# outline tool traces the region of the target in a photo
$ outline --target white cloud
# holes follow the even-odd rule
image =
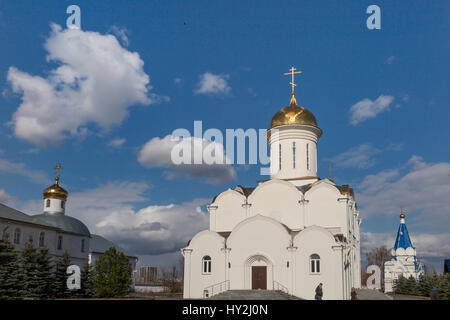
[[[112,26],[110,29],[110,32],[115,35],[118,39],[120,39],[122,44],[126,47],[128,47],[129,43],[128,35],[129,31],[125,28],[120,28],[116,26]]]
[[[204,178],[203,181],[212,184],[217,184],[232,180],[236,178],[236,173],[234,169],[231,165],[225,164],[226,158],[222,144],[216,143],[193,137],[185,138],[181,141],[174,140],[171,135],[162,138],[156,137],[148,141],[141,149],[138,154],[138,160],[141,165],[150,168],[167,168],[172,170],[164,173],[165,177],[170,180],[180,175],[186,175],[193,178]],[[191,154],[185,154],[187,161],[181,164],[175,164],[172,158],[172,151],[175,146],[179,146],[185,150],[191,150]],[[204,159],[208,154],[213,154],[218,161],[216,163],[208,164],[203,161],[199,164],[194,164],[195,158]],[[193,146],[198,142],[199,148]],[[211,149],[215,152],[210,153]]]
[[[228,94],[231,90],[227,82],[229,75],[226,74],[218,75],[207,72],[199,76],[199,82],[197,83],[197,87],[194,91],[195,94]]]
[[[383,151],[374,147],[369,144],[362,144],[352,148],[332,158],[323,159],[328,161],[332,161],[336,167],[351,168],[358,168],[363,169],[371,167],[376,163],[374,156],[382,152]]]
[[[178,77],[176,77],[175,79],[174,77],[174,82],[176,85],[180,85],[182,83],[183,79]]]
[[[116,148],[121,147],[126,141],[126,139],[124,138],[118,138],[120,137],[116,138],[112,140],[107,144],[110,146]]]
[[[389,105],[391,104],[395,97],[391,96],[380,95],[375,101],[373,101],[367,98],[362,100],[351,106],[350,111],[350,123],[354,126],[368,119],[376,117],[380,113],[389,109]]]
[[[423,162],[420,157],[413,156],[404,167],[398,169],[386,170],[366,176],[356,188],[357,190],[356,196],[363,218],[370,217],[376,215],[398,216],[400,206],[406,208],[407,215],[409,223],[422,228],[438,232],[446,231],[450,222],[450,162],[445,162],[430,164]]]
[[[16,198],[8,194],[4,189],[0,189],[0,203],[7,205],[11,205],[16,202]]]
[[[387,64],[392,64],[396,58],[395,56],[391,56],[387,58],[386,61]]]
[[[31,181],[37,184],[48,184],[50,181],[45,173],[35,170],[27,168],[24,163],[16,162],[12,162],[3,158],[0,158],[0,172],[8,174],[14,174],[22,176],[27,178]]]
[[[14,92],[21,94],[22,101],[11,121],[16,136],[37,145],[45,145],[59,142],[71,136],[85,135],[88,131],[88,125],[95,124],[104,132],[115,126],[120,125],[127,115],[129,107],[135,104],[146,105],[160,101],[161,97],[150,93],[149,77],[143,70],[144,63],[137,52],[131,52],[123,48],[113,35],[103,35],[99,33],[74,29],[65,29],[53,24],[50,35],[44,46],[48,53],[47,61],[60,65],[49,72],[46,78],[31,75],[12,66],[9,69],[7,77]]]

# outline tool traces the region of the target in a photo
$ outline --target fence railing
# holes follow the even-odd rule
[[[230,282],[231,281],[227,280],[216,284],[206,287],[203,292],[203,297],[206,298],[213,296],[225,291],[229,290],[230,286]]]
[[[289,289],[285,286],[278,282],[274,280],[273,283],[273,290],[281,291],[287,293],[289,293]]]

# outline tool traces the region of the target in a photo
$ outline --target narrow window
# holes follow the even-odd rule
[[[309,144],[307,144],[306,147],[306,156],[307,166],[307,170],[309,170]]]
[[[14,232],[14,244],[20,244],[20,240],[21,232],[20,228],[16,228]]]
[[[314,254],[310,256],[310,273],[315,274],[319,274],[320,272],[320,256],[316,254]]]
[[[293,152],[293,166],[294,170],[296,166],[296,157],[295,159],[296,151],[296,146],[294,141],[293,143],[293,148],[292,146]]]
[[[46,202],[46,206],[47,208],[50,207],[50,199],[47,199]]]
[[[203,274],[210,274],[211,272],[211,257],[209,256],[204,256],[202,260],[203,270]]]
[[[43,247],[44,246],[45,238],[45,232],[41,232],[40,234],[39,241],[39,247]]]
[[[82,239],[81,242],[81,252],[85,252],[85,239]]]
[[[62,236],[58,236],[58,240],[57,247],[58,250],[62,250],[62,246],[63,238]]]
[[[279,145],[279,170],[281,170],[281,142]]]
[[[61,201],[61,208],[64,209],[65,203],[65,201]]]

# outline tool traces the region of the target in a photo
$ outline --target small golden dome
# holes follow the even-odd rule
[[[400,216],[401,219],[404,219],[405,218],[405,214],[403,213],[401,213]]]
[[[43,198],[45,199],[50,198],[57,199],[66,200],[68,196],[68,192],[63,188],[59,185],[59,178],[57,177],[54,184],[47,188],[43,191]]]
[[[299,107],[296,102],[295,95],[292,91],[291,96],[290,106],[283,108],[276,113],[271,120],[269,130],[277,126],[294,124],[301,125],[308,125],[318,127],[316,119],[314,115],[307,109],[303,107]]]

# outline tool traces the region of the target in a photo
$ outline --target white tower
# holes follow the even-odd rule
[[[270,166],[271,178],[288,180],[298,186],[308,184],[318,180],[317,173],[317,143],[319,138],[322,134],[322,130],[318,127],[317,122],[313,114],[305,108],[297,105],[294,89],[296,85],[294,82],[294,74],[301,72],[292,67],[290,72],[285,75],[292,75],[292,89],[290,105],[278,111],[272,118],[267,135],[269,141],[270,151]]]
[[[51,214],[65,214],[65,204],[68,196],[68,192],[59,185],[59,178],[60,174],[59,171],[63,167],[58,163],[55,168],[57,170],[55,178],[55,183],[43,191],[44,205],[44,213]]]

